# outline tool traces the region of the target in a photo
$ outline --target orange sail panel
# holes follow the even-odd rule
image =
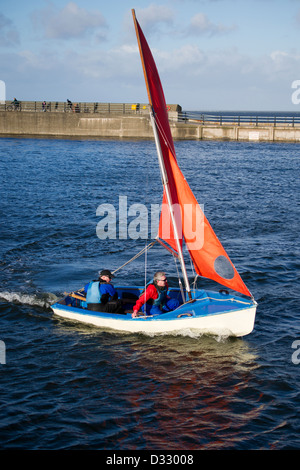
[[[193,262],[197,274],[201,275],[248,296],[252,296],[241,278],[204,214],[173,156],[170,151],[170,163],[173,173],[179,202],[182,212],[182,228],[184,239]]]

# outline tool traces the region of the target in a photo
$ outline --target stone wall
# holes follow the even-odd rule
[[[53,113],[37,112],[0,111],[0,136],[25,137],[79,138],[118,138],[153,139],[153,132],[148,114],[124,115],[100,114],[92,114],[60,112]],[[256,126],[244,123],[241,127],[235,124],[196,124],[188,121],[182,122],[176,120],[176,116],[172,116],[174,120],[169,123],[174,140],[196,140],[200,139],[213,140],[264,141],[271,141],[300,142],[300,126],[282,125],[274,126],[260,124]]]

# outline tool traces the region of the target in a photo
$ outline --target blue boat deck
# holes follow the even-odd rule
[[[157,320],[171,320],[175,318],[207,316],[216,315],[233,311],[247,309],[253,305],[253,300],[234,295],[225,290],[218,292],[213,291],[197,290],[192,290],[192,300],[184,303],[182,299],[182,294],[180,288],[170,288],[168,293],[171,298],[175,298],[179,300],[181,305],[174,311],[168,312],[153,316],[146,316],[142,313],[140,319]],[[68,296],[56,303],[53,307],[83,315],[98,316],[115,319],[118,317],[123,320],[131,320],[132,308],[136,301],[143,291],[145,287],[116,286],[119,297],[123,302],[124,314],[97,312],[87,310],[84,296],[80,300],[80,292],[76,293],[76,298]]]

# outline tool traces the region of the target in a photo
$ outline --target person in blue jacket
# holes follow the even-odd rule
[[[112,278],[114,277],[109,270],[102,270],[99,274],[99,279],[90,282],[85,286],[87,309],[89,310],[110,313],[124,313],[121,302],[118,298],[118,295],[113,285],[110,283]]]

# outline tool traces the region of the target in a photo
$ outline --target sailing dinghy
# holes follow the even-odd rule
[[[138,317],[132,318],[132,308],[137,298],[143,294],[144,286],[138,287],[115,286],[124,308],[124,314],[95,312],[87,309],[83,290],[71,293],[51,306],[54,313],[65,318],[119,331],[150,333],[167,333],[185,330],[194,331],[206,334],[212,334],[241,337],[251,333],[254,327],[257,303],[241,278],[222,245],[215,234],[178,166],[175,150],[168,119],[167,108],[163,90],[154,60],[147,42],[133,10],[133,17],[146,85],[150,107],[150,115],[163,185],[163,202],[159,225],[159,232],[156,240],[174,255],[179,261],[184,282],[184,286],[169,289],[170,297],[179,300],[180,304],[178,308],[172,311],[155,315],[145,315],[142,311]],[[234,294],[225,289],[216,292],[199,289],[195,287],[191,288],[183,255],[183,241],[184,241],[197,275],[212,280],[233,291]]]

